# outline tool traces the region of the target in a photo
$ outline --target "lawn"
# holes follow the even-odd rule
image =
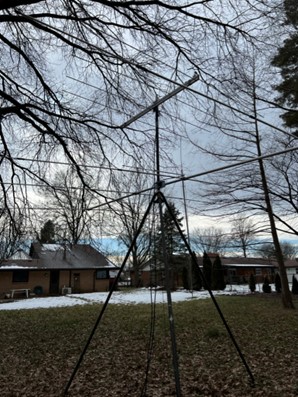
[[[256,396],[289,397],[298,395],[297,369],[298,365],[298,310],[283,310],[279,297],[273,294],[252,296],[224,296],[217,299],[224,314],[255,378],[256,386],[251,388],[246,370],[211,301],[207,300],[193,300],[173,304],[179,360],[182,397],[203,396],[232,396],[243,397]],[[171,345],[166,304],[158,304],[155,309],[149,305],[109,305],[68,393],[69,397],[80,396],[100,397],[121,396],[175,396],[175,386],[172,366]],[[75,307],[16,311],[0,311],[0,348],[1,354],[0,391],[1,397],[61,396],[98,315],[101,306],[95,304]],[[152,357],[148,353],[150,330],[154,330]],[[149,367],[146,377],[147,363]]]

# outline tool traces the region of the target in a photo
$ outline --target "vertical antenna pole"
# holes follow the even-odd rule
[[[172,360],[175,382],[176,393],[176,397],[181,397],[181,387],[180,382],[179,363],[177,349],[176,337],[173,311],[171,291],[171,283],[168,256],[166,248],[162,207],[163,200],[160,194],[160,190],[162,186],[162,182],[160,179],[160,160],[159,137],[159,112],[158,107],[154,107],[155,117],[155,133],[156,155],[156,171],[157,177],[156,188],[158,199],[160,222],[162,242],[163,259],[165,268],[165,281],[166,287],[167,301],[169,324],[171,342],[172,356]]]
[[[180,157],[181,169],[182,189],[183,197],[184,209],[186,225],[187,239],[187,240],[190,245],[190,235],[188,218],[188,214],[186,202],[186,196],[184,178],[183,168],[182,161],[182,140],[180,136]],[[188,270],[188,274],[189,288],[193,297],[193,286],[192,267],[192,263],[191,259],[188,259],[189,263]]]
[[[160,156],[159,137],[159,111],[158,106],[153,109],[153,110],[155,113],[155,140],[156,160],[156,169],[157,181],[156,179],[157,185],[156,183],[157,189],[155,189],[159,192],[161,187],[160,184],[161,183],[160,176]]]

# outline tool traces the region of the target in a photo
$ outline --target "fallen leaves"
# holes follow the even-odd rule
[[[217,397],[262,396],[278,397],[283,396],[292,397],[297,396],[298,386],[296,371],[298,364],[298,346],[297,341],[298,318],[296,311],[283,310],[279,302],[274,296],[270,300],[252,296],[248,297],[220,297],[220,305],[238,343],[255,377],[256,384],[253,389],[249,384],[249,377],[211,302],[191,301],[174,305],[176,335],[179,360],[179,372],[182,395],[186,397],[209,396]],[[93,339],[69,391],[69,397],[105,397],[122,396],[139,397],[144,389],[147,397],[168,397],[177,395],[172,365],[171,344],[165,307],[159,304],[156,310],[156,317],[152,343],[153,347],[152,354],[148,351],[151,322],[150,305],[116,306],[109,307]],[[98,315],[99,306],[91,306],[26,311],[17,313],[0,312],[0,361],[0,381],[1,397],[54,397],[61,396]]]

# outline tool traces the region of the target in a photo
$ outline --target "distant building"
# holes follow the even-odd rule
[[[274,282],[275,273],[279,270],[276,261],[272,261],[261,258],[226,257],[221,257],[221,261],[223,269],[225,281],[228,284],[241,284],[248,283],[250,275],[254,275],[257,283],[262,283],[265,277],[268,277],[270,282]],[[140,268],[140,274],[141,286],[153,286],[157,285],[161,286],[165,286],[165,268],[163,262],[155,260],[153,258],[144,263]],[[175,265],[171,270],[171,276],[175,287],[183,287],[182,271],[183,267],[190,268],[189,256],[181,256],[179,262],[179,266]],[[199,256],[197,258],[197,263],[202,271],[203,266],[203,257]],[[213,263],[217,254],[213,254],[208,255]],[[287,270],[292,273],[295,270],[292,268]],[[298,262],[296,262],[297,266],[297,274],[298,272]],[[133,271],[131,276],[133,279]]]

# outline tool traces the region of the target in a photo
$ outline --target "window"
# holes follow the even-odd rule
[[[108,279],[109,277],[109,275],[108,270],[96,270],[96,279]]]
[[[29,278],[29,271],[27,270],[14,270],[13,273],[13,282],[28,282]]]
[[[257,275],[262,275],[262,268],[256,268],[255,273]]]

